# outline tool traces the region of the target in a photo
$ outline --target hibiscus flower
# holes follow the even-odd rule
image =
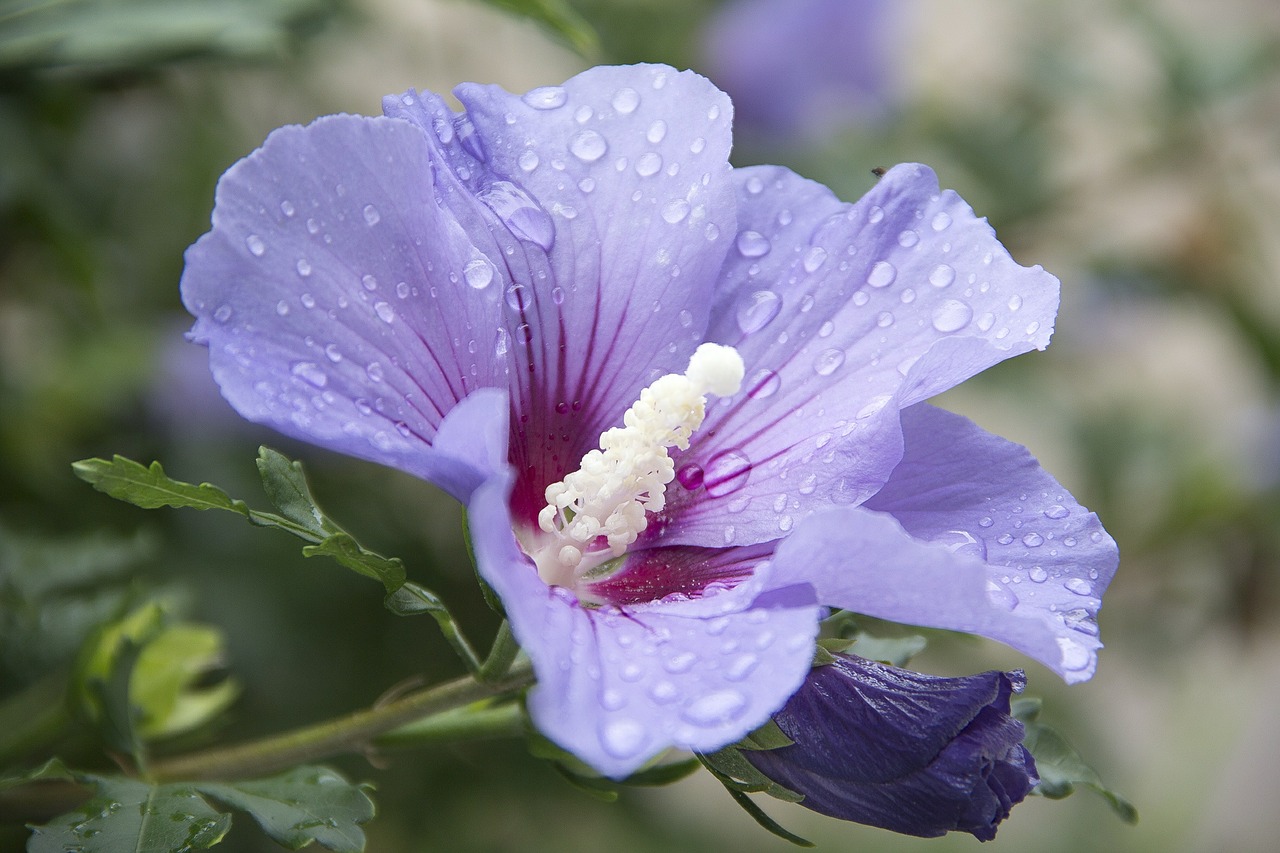
[[[278,130],[220,179],[211,230],[188,250],[181,290],[224,396],[243,416],[318,445],[403,470],[435,483],[466,505],[479,572],[497,593],[537,676],[527,707],[540,731],[608,776],[623,778],[669,747],[709,752],[741,738],[774,715],[809,676],[819,621],[831,606],[914,624],[974,632],[1012,645],[1074,682],[1091,676],[1099,643],[1094,617],[1117,560],[1113,541],[1025,451],[923,401],[1005,358],[1048,345],[1059,296],[1056,278],[1013,261],[985,222],[920,164],[894,167],[855,205],[781,167],[731,168],[731,103],[703,77],[661,66],[596,67],[561,85],[514,96],[495,86],[458,86],[459,114],[438,95],[413,91],[384,99],[384,116],[331,116]]]

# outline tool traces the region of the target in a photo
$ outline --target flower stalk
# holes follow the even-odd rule
[[[524,664],[511,667],[503,677],[487,683],[468,676],[415,692],[384,705],[243,744],[157,760],[149,765],[148,776],[158,782],[197,779],[239,779],[259,777],[304,763],[363,750],[380,737],[425,717],[453,713],[475,702],[526,688],[534,682],[532,668]],[[458,727],[455,715],[453,731],[460,736],[478,731],[476,727]],[[437,731],[435,741],[442,739]]]

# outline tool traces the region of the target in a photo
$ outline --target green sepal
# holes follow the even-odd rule
[[[1057,731],[1038,721],[1041,704],[1039,698],[1025,697],[1011,702],[1011,714],[1022,722],[1025,728],[1024,745],[1034,758],[1040,781],[1032,793],[1051,799],[1065,798],[1073,793],[1077,785],[1084,785],[1103,797],[1116,815],[1127,824],[1135,824],[1138,820],[1137,808],[1122,796],[1107,788],[1096,771],[1084,761],[1079,752]]]
[[[78,809],[32,829],[28,853],[60,853],[72,849],[86,853],[115,853],[124,849],[152,853],[183,853],[210,848],[222,840],[231,826],[232,816],[211,805],[208,798],[250,815],[270,838],[293,850],[316,842],[336,853],[360,853],[366,841],[361,826],[373,817],[376,810],[364,786],[354,785],[325,767],[302,766],[270,778],[233,782],[191,782],[152,784],[126,778],[74,773],[74,779],[95,789],[92,798]]]
[[[796,846],[808,848],[815,847],[814,843],[786,829],[771,817],[745,793],[726,786],[727,791],[733,800],[760,826],[771,834]]]
[[[775,720],[771,717],[767,722],[749,734],[735,745],[737,748],[759,751],[765,751],[793,745],[794,741],[779,727]]]
[[[731,746],[710,754],[697,753],[697,758],[724,787],[733,800],[760,826],[775,836],[801,847],[814,847],[813,843],[785,829],[766,813],[748,795],[752,793],[765,793],[782,800],[797,803],[803,800],[803,796],[781,786],[766,777],[745,759],[738,748]]]

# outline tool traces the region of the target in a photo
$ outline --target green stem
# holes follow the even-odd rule
[[[377,737],[373,742],[378,748],[406,748],[427,746],[442,743],[522,736],[525,731],[523,708],[516,702],[506,702],[495,706],[459,708],[424,718]]]
[[[149,767],[149,777],[156,781],[172,781],[192,779],[239,779],[259,777],[307,762],[362,750],[378,737],[427,716],[464,707],[476,701],[530,686],[534,681],[531,667],[524,665],[513,669],[500,681],[485,683],[466,677],[410,694],[388,704],[244,744],[153,761]]]
[[[508,621],[504,619],[496,634],[489,654],[477,672],[477,677],[484,682],[491,682],[501,678],[508,672],[515,661],[520,649],[510,628]]]

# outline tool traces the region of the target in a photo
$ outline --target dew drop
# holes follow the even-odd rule
[[[935,308],[932,317],[932,324],[937,331],[947,333],[958,331],[968,325],[972,317],[972,309],[965,303],[955,300],[947,300]]]
[[[689,671],[697,661],[697,656],[691,652],[686,651],[677,654],[667,659],[663,662],[663,666],[666,671],[673,674],[680,674]]]
[[[317,365],[311,362],[302,361],[292,365],[291,373],[318,388],[324,388],[327,384],[328,378],[326,373]]]
[[[758,666],[760,661],[756,655],[748,653],[741,656],[734,660],[725,671],[725,678],[731,681],[741,681],[748,677]]]
[[[994,523],[993,519],[989,516],[985,516],[980,519],[978,523],[980,527],[985,528],[990,528]]]
[[[890,263],[886,261],[880,261],[874,264],[867,278],[867,283],[873,287],[880,288],[885,287],[892,283],[896,278],[897,272],[896,268]]]
[[[762,192],[764,187],[763,182],[758,176],[753,175],[746,180],[745,185],[748,192],[753,195],[757,195]]]
[[[646,730],[637,722],[626,719],[609,720],[601,729],[601,742],[607,752],[616,759],[629,759],[639,754],[645,745],[647,738]]]
[[[898,242],[902,247],[907,248],[914,246],[919,242],[920,236],[918,232],[909,229],[901,232],[898,236]]]
[[[665,205],[662,212],[662,216],[665,221],[670,224],[677,224],[685,219],[688,215],[691,209],[689,203],[682,199],[673,199]]]
[[[556,86],[547,86],[533,89],[522,96],[522,100],[532,108],[542,110],[554,109],[563,106],[567,100],[567,93],[564,88]]]
[[[266,250],[265,244],[261,237],[255,234],[251,234],[246,237],[245,243],[248,249],[255,257],[259,257],[263,256]]]
[[[384,322],[389,324],[393,322],[395,318],[395,314],[394,310],[390,304],[385,302],[380,301],[375,304],[374,309],[378,317]]]
[[[555,234],[554,225],[549,215],[524,191],[508,181],[496,181],[477,193],[476,197],[497,214],[517,238],[534,243],[545,250],[550,250],[554,242]]]
[[[1083,596],[1087,596],[1091,595],[1093,591],[1090,583],[1082,578],[1071,578],[1066,581],[1064,585],[1068,590],[1075,594]]]
[[[404,299],[408,298],[411,292],[411,289],[407,282],[401,281],[396,286],[396,293],[399,298]]]
[[[652,144],[658,144],[664,139],[667,132],[667,123],[660,119],[653,122],[646,134],[647,140]]]
[[[877,319],[877,326],[881,328],[886,328],[892,325],[895,320],[894,315],[890,312],[882,312]]]
[[[1015,609],[1019,602],[1015,593],[1004,584],[988,579],[985,587],[988,600],[997,606],[1009,611]]]
[[[756,399],[762,399],[770,397],[778,391],[781,384],[781,380],[778,374],[772,370],[762,369],[752,377],[749,383],[749,396]]]
[[[739,233],[736,242],[737,249],[742,256],[748,258],[755,258],[764,256],[771,250],[771,243],[764,235],[752,230],[746,230]]]
[[[1011,311],[1015,311],[1019,310],[1023,303],[1023,298],[1019,295],[1015,294],[1008,300],[1008,306]]]
[[[879,206],[872,206],[868,213],[868,221],[873,224],[881,222],[884,218],[885,214],[883,209]]]
[[[950,285],[955,279],[955,270],[950,266],[946,264],[939,264],[929,275],[930,284],[938,288],[944,288]]]
[[[696,155],[701,153],[705,149],[706,141],[704,137],[696,137],[690,145],[690,152]]]
[[[612,99],[612,106],[619,114],[626,115],[631,114],[639,106],[640,100],[640,96],[638,92],[630,87],[617,90]]]
[[[934,215],[931,221],[931,225],[934,231],[940,232],[949,228],[952,223],[952,218],[946,211],[940,211]]]
[[[740,304],[736,316],[738,326],[744,334],[750,334],[760,330],[774,319],[778,314],[781,308],[781,299],[774,291],[760,290],[752,293]]]
[[[704,483],[707,493],[713,497],[720,497],[738,491],[748,482],[753,465],[745,454],[736,450],[728,450],[717,454],[709,460],[704,473]]]
[[[380,220],[380,213],[374,205],[370,204],[366,204],[363,208],[363,216],[367,224],[370,226],[376,225]]]
[[[657,173],[662,168],[662,159],[659,154],[652,152],[647,152],[638,158],[635,164],[635,170],[637,174],[643,177],[648,177]]]
[[[678,690],[672,682],[664,680],[656,683],[649,689],[649,694],[654,701],[660,704],[666,704],[678,698],[679,694]]]
[[[604,156],[608,148],[606,140],[596,131],[588,129],[576,134],[570,142],[570,150],[573,155],[585,163],[592,163]]]
[[[1046,570],[1039,566],[1035,566],[1029,571],[1028,575],[1031,581],[1038,584],[1046,581],[1048,577]]]
[[[361,282],[364,289],[371,292],[377,290],[377,282],[375,277],[371,274],[367,274],[362,277]]]
[[[493,267],[485,260],[481,258],[476,258],[469,262],[464,268],[463,272],[464,278],[469,286],[478,290],[484,289],[491,283],[494,277]]]
[[[681,467],[676,473],[676,477],[679,483],[686,489],[692,491],[702,486],[704,479],[704,473],[702,467],[694,463],[690,463]]]
[[[845,353],[839,349],[831,348],[823,351],[815,360],[814,365],[814,369],[817,374],[823,376],[828,376],[837,370],[845,362]]]
[[[954,553],[973,557],[985,561],[987,557],[987,550],[983,540],[964,530],[949,530],[933,541],[945,546]]]
[[[1082,645],[1064,637],[1058,637],[1057,641],[1061,652],[1061,665],[1063,669],[1070,671],[1076,671],[1084,669],[1090,664],[1091,655],[1088,649]]]
[[[304,293],[300,295],[299,300],[305,309],[311,309],[315,307],[316,302],[313,296],[309,293]]]
[[[519,155],[518,163],[521,169],[527,173],[535,170],[539,164],[539,158],[536,152],[531,149],[527,149]]]
[[[1067,517],[1070,513],[1069,509],[1061,505],[1052,505],[1043,511],[1044,516],[1051,519],[1061,519]]]
[[[218,307],[213,314],[213,319],[219,323],[225,323],[229,321],[232,316],[233,312],[230,306],[224,304]]]
[[[737,690],[719,690],[701,697],[682,710],[681,717],[692,724],[705,726],[731,723],[743,714],[748,704],[745,696]]]
[[[277,302],[276,309],[276,313],[280,316],[286,316],[289,312],[289,306],[285,300],[281,300]]]
[[[297,273],[303,277],[311,276],[312,268],[309,262],[305,258],[298,260],[295,266]]]
[[[1040,534],[1033,532],[1031,532],[1022,537],[1023,544],[1028,547],[1038,547],[1042,545],[1045,539]]]
[[[825,261],[828,253],[825,249],[819,246],[812,246],[805,255],[803,261],[803,266],[806,272],[812,273],[819,269]]]
[[[325,346],[324,351],[329,360],[334,363],[338,363],[342,361],[343,357],[337,345],[332,343]]]

